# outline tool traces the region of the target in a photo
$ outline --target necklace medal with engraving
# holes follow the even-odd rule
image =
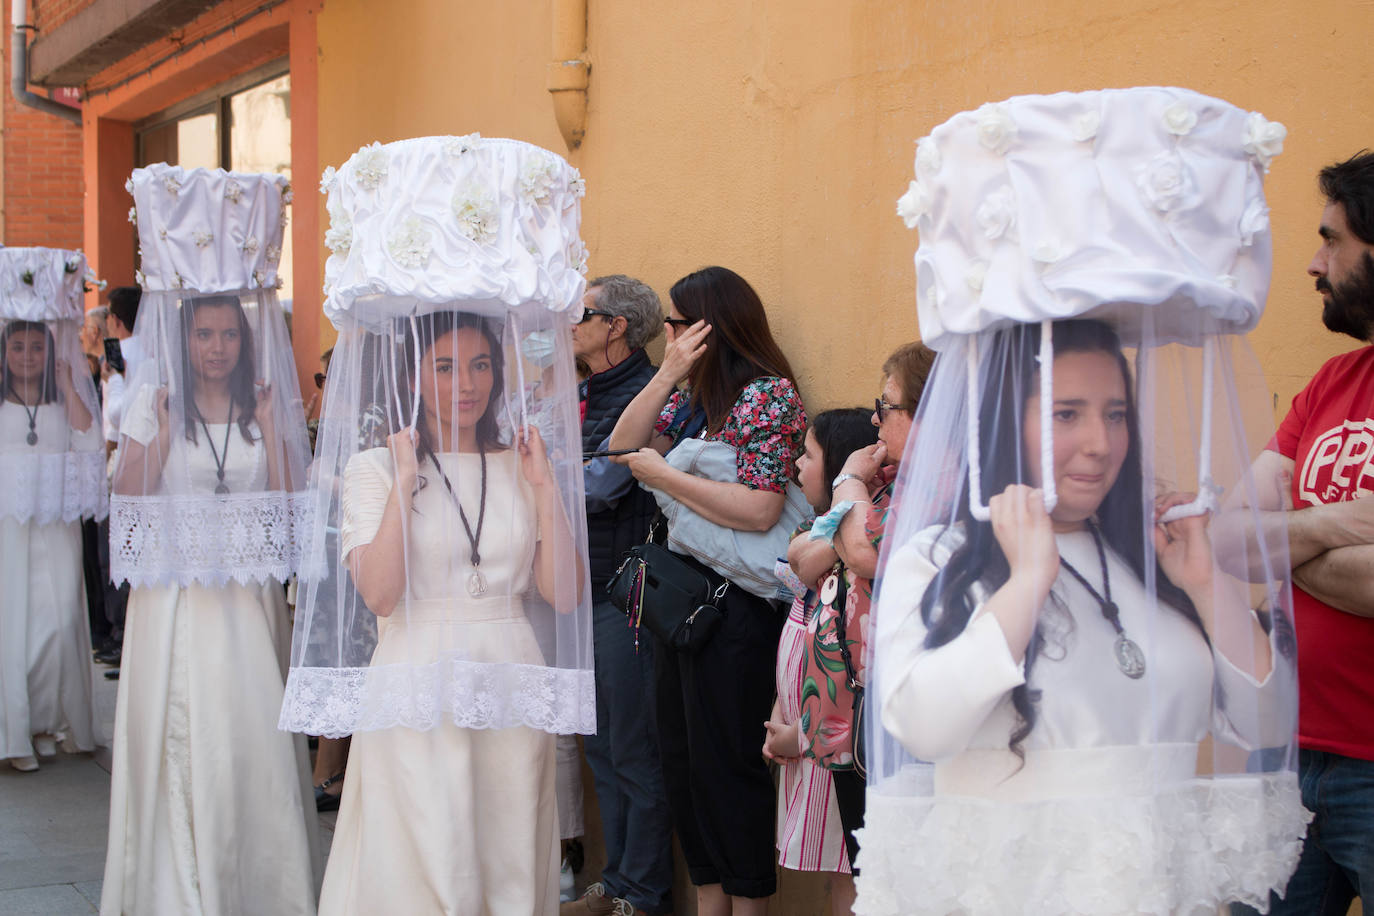
[[[195,409],[204,432],[216,466],[216,474],[218,482],[214,490],[217,495],[224,495],[229,493],[231,488],[225,483],[227,455],[230,439],[230,431],[233,425],[232,420],[233,409],[231,403],[229,415],[226,421],[225,437],[222,450],[216,450],[214,443],[207,425],[198,408]]]
[[[1070,573],[1099,604],[1102,614],[1113,627],[1117,635],[1113,648],[1113,654],[1118,667],[1124,675],[1132,679],[1140,679],[1146,671],[1146,659],[1140,646],[1128,637],[1120,620],[1119,608],[1111,599],[1109,572],[1105,550],[1101,537],[1094,524],[1090,522],[1086,525],[1093,538],[1098,554],[1102,575],[1103,593],[1099,593],[1076,568],[1061,556],[1060,561],[1062,567]]]
[[[38,441],[38,435],[36,431],[36,422],[38,410],[38,405],[34,405],[31,411],[29,405],[21,403],[27,415],[29,430],[26,436],[26,441],[29,446],[35,446]]]
[[[479,447],[481,467],[481,485],[478,522],[474,533],[460,501],[447,476],[440,465],[436,456],[430,455],[449,494],[457,508],[470,546],[470,561],[472,565],[472,571],[466,579],[466,589],[472,597],[479,597],[487,591],[487,582],[480,568],[481,560],[479,546],[485,515],[485,507],[487,488],[487,462],[484,448]]]

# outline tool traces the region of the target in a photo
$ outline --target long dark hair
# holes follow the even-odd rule
[[[404,383],[401,388],[405,414],[398,422],[407,423],[417,385],[416,340],[414,332],[418,332],[420,358],[431,351],[437,341],[451,332],[467,328],[480,331],[488,345],[492,362],[493,383],[486,408],[474,429],[480,451],[489,451],[502,448],[497,407],[503,394],[504,356],[498,335],[491,325],[479,315],[464,312],[440,311],[416,317],[413,330],[406,319],[402,338],[404,350],[399,360],[404,369]],[[437,466],[435,431],[430,430],[425,410],[418,410],[416,426],[416,461],[422,465],[427,457]],[[417,487],[424,485],[421,479],[417,479]]]
[[[201,416],[195,402],[193,375],[190,356],[196,314],[203,308],[231,308],[237,319],[240,341],[238,360],[230,376],[228,387],[231,400],[231,413],[237,412],[237,424],[245,442],[252,444],[253,438],[250,426],[254,419],[257,406],[255,383],[256,376],[252,332],[245,312],[237,296],[225,294],[217,294],[183,299],[180,310],[180,323],[182,343],[181,360],[181,376],[183,396],[183,416],[186,438],[193,443],[197,442],[197,427],[200,422],[210,422]]]
[[[747,281],[726,267],[711,266],[687,275],[674,284],[670,292],[671,301],[682,316],[693,321],[704,319],[713,328],[705,354],[694,365],[688,377],[693,406],[705,410],[708,431],[714,433],[723,427],[731,410],[745,386],[755,379],[767,376],[786,378],[795,385],[792,369],[772,336],[761,300]]]
[[[1052,332],[1055,358],[1068,353],[1103,353],[1112,357],[1120,369],[1126,390],[1128,449],[1116,480],[1098,508],[1096,522],[1104,541],[1142,583],[1145,579],[1147,549],[1138,412],[1133,395],[1131,376],[1116,333],[1101,321],[1080,319],[1055,322]],[[992,372],[980,406],[980,455],[969,458],[980,462],[984,498],[1014,483],[1029,483],[1019,471],[1024,467],[1023,415],[1026,396],[1038,390],[1035,358],[1039,347],[1038,326],[1018,325],[999,333],[1000,341],[988,350],[1006,350],[1008,366],[1016,371]],[[965,471],[953,524],[966,532],[962,543],[955,549],[921,599],[921,616],[928,630],[925,645],[930,649],[950,642],[965,629],[976,605],[971,589],[979,585],[990,594],[1009,580],[1010,567],[989,523],[973,519],[968,508],[968,479]],[[1025,681],[1012,691],[1012,702],[1020,721],[1010,737],[1009,749],[1024,759],[1022,743],[1035,726],[1039,693],[1030,687],[1032,668],[1045,644],[1041,625],[1037,625],[1025,652]],[[1196,609],[1186,593],[1167,578],[1156,562],[1152,571],[1159,601],[1183,615],[1207,637]],[[1053,468],[1043,468],[1042,476],[1052,476]]]
[[[8,345],[13,335],[24,332],[41,332],[44,336],[46,355],[44,371],[40,383],[39,404],[52,403],[59,400],[59,394],[56,383],[56,360],[54,339],[50,328],[43,322],[15,319],[6,323],[0,333],[0,387],[0,400],[8,400],[13,393],[18,398],[13,386],[12,374],[7,359]]]
[[[871,409],[854,407],[826,410],[813,417],[810,429],[823,455],[824,492],[827,496],[827,505],[815,508],[829,510],[830,484],[839,474],[846,460],[854,451],[874,444],[877,440],[878,431],[871,421]]]

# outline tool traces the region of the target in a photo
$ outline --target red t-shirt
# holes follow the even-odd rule
[[[1295,400],[1274,437],[1278,453],[1295,461],[1292,485],[1293,507],[1298,508],[1359,498],[1374,498],[1374,347],[1366,347],[1328,360]],[[1374,761],[1374,619],[1341,612],[1293,585],[1300,696],[1299,737],[1301,747]]]

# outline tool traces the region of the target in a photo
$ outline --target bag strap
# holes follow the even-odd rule
[[[832,573],[837,579],[837,590],[833,604],[837,609],[836,632],[840,651],[845,668],[849,687],[857,702],[859,692],[862,688],[858,681],[856,671],[852,661],[852,655],[846,637],[847,597],[848,588],[843,561],[838,561],[832,569]]]

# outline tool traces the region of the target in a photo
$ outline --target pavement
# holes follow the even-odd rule
[[[60,754],[54,759],[41,761],[40,771],[22,774],[5,763],[0,765],[0,916],[85,916],[99,912],[108,827],[110,753],[108,748],[99,748],[92,754]],[[105,666],[93,666],[94,700],[98,733],[107,742],[113,730],[118,682],[104,679]],[[332,837],[336,812],[321,815],[322,844],[326,850]]]

